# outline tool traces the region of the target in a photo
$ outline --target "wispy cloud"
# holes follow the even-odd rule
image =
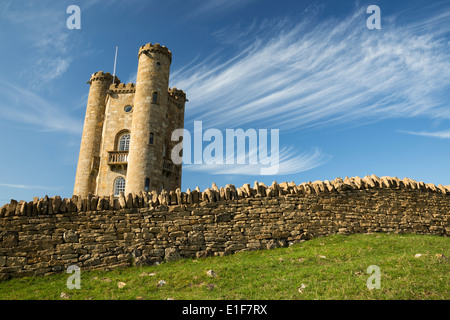
[[[292,147],[288,148],[282,148],[279,153],[279,161],[277,171],[267,170],[271,165],[261,163],[255,164],[225,164],[229,161],[224,161],[224,164],[199,164],[184,165],[183,170],[208,173],[212,174],[229,175],[252,175],[256,176],[263,175],[285,175],[307,171],[322,165],[330,160],[331,156],[323,153],[320,149],[316,148],[313,151],[300,153]],[[255,149],[248,152],[251,153],[255,153]]]
[[[31,185],[13,184],[8,184],[0,183],[0,186],[3,187],[13,188],[26,189],[49,189],[49,187],[36,185]],[[54,187],[53,189],[55,189]]]
[[[357,123],[363,121],[375,121],[387,118],[421,116],[450,119],[450,109],[445,95],[450,86],[450,53],[447,40],[444,36],[450,32],[448,21],[450,10],[449,6],[441,8],[438,14],[396,26],[396,16],[386,18],[381,30],[368,30],[365,24],[366,14],[363,9],[342,20],[329,19],[320,21],[313,14],[298,24],[286,19],[276,25],[265,23],[271,29],[250,25],[255,32],[252,42],[248,43],[231,59],[202,62],[175,74],[171,82],[188,93],[187,121],[194,119],[204,119],[212,127],[236,127],[250,124],[287,130],[297,130],[312,126],[325,126]]]
[[[136,83],[137,73],[137,71],[136,71],[132,73],[131,73],[128,78],[126,82],[124,83]]]
[[[0,79],[0,95],[2,98],[0,102],[0,117],[8,119],[13,121],[31,124],[36,126],[46,131],[56,131],[69,133],[78,135],[81,134],[83,124],[81,120],[70,115],[65,109],[60,106],[55,105],[27,89],[23,88]]]
[[[433,132],[421,131],[416,132],[410,131],[400,131],[400,132],[408,134],[422,136],[438,138],[445,139],[450,139],[450,130],[444,130],[442,131]]]
[[[10,24],[9,28],[13,30],[20,30],[20,36],[26,45],[25,49],[32,54],[25,58],[23,75],[28,80],[30,88],[39,88],[58,78],[66,72],[72,63],[77,51],[77,42],[74,36],[69,36],[70,30],[67,29],[65,23],[67,17],[63,3],[56,5],[51,2],[46,2],[32,3],[25,5],[16,2],[6,1],[0,8],[0,17],[4,22]]]
[[[201,15],[210,15],[220,13],[233,11],[243,7],[250,4],[256,0],[201,0],[198,6],[192,6],[195,8],[186,15],[186,18],[193,18],[197,17]]]

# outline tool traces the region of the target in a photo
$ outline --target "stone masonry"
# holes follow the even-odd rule
[[[179,257],[189,258],[213,255],[225,255],[241,251],[276,248],[309,239],[338,233],[343,234],[381,232],[431,234],[445,236],[449,235],[450,186],[427,184],[404,178],[378,177],[370,176],[310,182],[298,185],[286,182],[269,186],[256,182],[252,188],[248,183],[238,189],[232,185],[219,188],[215,185],[201,192],[198,188],[184,192],[179,191],[143,192],[125,195],[121,193],[119,198],[104,196],[73,197],[68,199],[57,197],[36,198],[29,202],[14,200],[0,208],[0,279],[63,272],[70,265],[78,265],[82,270],[99,269],[150,264]]]
[[[159,192],[163,189],[173,190],[181,186],[182,166],[174,164],[171,159],[171,150],[179,141],[170,141],[173,130],[184,128],[184,117],[186,94],[180,89],[168,87],[172,52],[167,48],[157,43],[153,44],[149,43],[140,47],[138,54],[138,66],[136,83],[121,83],[119,79],[101,71],[93,74],[88,82],[90,86],[73,194],[85,197],[92,193],[100,196],[111,195],[117,196],[124,188],[127,194],[155,190]]]

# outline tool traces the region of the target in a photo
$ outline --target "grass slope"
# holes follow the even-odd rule
[[[450,253],[449,239],[444,237],[407,234],[360,234],[351,236],[337,235],[315,239],[285,248],[238,253],[230,256],[195,259],[186,259],[153,266],[122,268],[109,271],[81,271],[81,289],[67,289],[66,282],[70,275],[65,273],[43,277],[32,277],[15,279],[0,282],[0,299],[189,299],[256,299],[260,300],[325,299],[450,299],[449,289]],[[365,284],[370,275],[366,268],[376,264],[381,270],[381,288],[369,290]],[[217,276],[213,277],[207,275],[207,270],[214,270]],[[157,287],[160,280],[167,282],[162,286]],[[119,288],[119,282],[125,283],[125,287]]]

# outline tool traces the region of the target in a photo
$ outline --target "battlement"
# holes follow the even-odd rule
[[[162,47],[159,43],[151,44],[153,43],[148,43],[148,44],[141,46],[138,54],[138,58],[142,53],[147,52],[159,52],[166,55],[169,59],[170,63],[172,59],[172,54],[170,50],[166,47],[163,44]]]
[[[108,72],[104,73],[103,71],[99,71],[92,74],[90,80],[86,83],[90,84],[94,81],[108,81],[112,82],[113,80],[113,75],[112,75]],[[116,75],[114,83],[118,84],[120,81],[118,77]]]
[[[170,87],[168,91],[169,95],[169,98],[175,99],[176,101],[180,101],[185,102],[183,101],[188,101],[186,98],[186,93],[180,89],[178,89],[175,87],[171,88]]]
[[[134,93],[135,91],[135,84],[133,83],[126,83],[128,84],[122,83],[115,83],[110,86],[109,91],[111,93]]]

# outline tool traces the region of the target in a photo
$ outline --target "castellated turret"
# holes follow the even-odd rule
[[[113,84],[113,76],[108,73],[98,72],[93,74],[90,80],[90,89],[82,138],[74,190],[74,195],[86,196],[90,194],[119,196],[120,192],[138,194],[142,191],[174,190],[181,187],[181,165],[175,165],[171,160],[171,149],[177,142],[172,142],[171,137],[173,130],[184,128],[184,108],[187,100],[184,92],[180,89],[168,87],[172,53],[164,46],[149,43],[141,47],[138,54],[138,68],[136,84],[124,84],[116,77]]]

